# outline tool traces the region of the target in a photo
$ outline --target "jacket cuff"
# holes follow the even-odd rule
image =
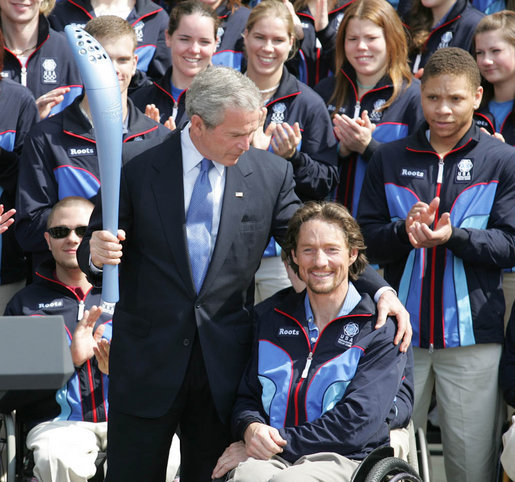
[[[445,243],[445,247],[453,251],[468,244],[469,240],[469,232],[465,229],[452,226],[452,232],[451,236],[447,242]]]
[[[323,47],[326,47],[328,43],[333,42],[337,33],[336,29],[333,28],[330,23],[329,23],[326,28],[323,29],[317,32],[316,31],[316,35],[319,39]]]
[[[362,157],[365,161],[369,161],[370,159],[377,149],[377,148],[382,144],[373,138],[371,138],[371,139],[365,150],[362,155]]]
[[[244,441],[244,436],[245,432],[249,425],[255,422],[266,424],[264,420],[258,417],[249,415],[250,416],[245,417],[237,422],[234,427],[233,434],[235,436],[235,440],[240,440]]]
[[[292,165],[294,169],[297,169],[304,166],[305,163],[303,157],[297,149],[294,154],[291,158],[287,159]]]
[[[400,220],[395,223],[394,229],[396,233],[398,238],[403,244],[408,245],[410,244],[408,233],[406,231],[406,225],[405,220]]]

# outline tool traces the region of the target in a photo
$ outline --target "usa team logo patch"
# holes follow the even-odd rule
[[[140,22],[133,26],[137,38],[137,42],[143,42],[144,35],[143,34],[144,24],[141,20]]]
[[[52,58],[46,58],[42,60],[41,67],[41,80],[42,84],[58,84],[57,64],[56,59]]]
[[[380,122],[383,114],[384,113],[380,110],[385,103],[386,103],[386,99],[379,99],[374,103],[373,108],[373,110],[369,117],[372,122],[376,123]]]
[[[461,183],[465,183],[470,182],[472,177],[473,163],[471,159],[462,159],[457,166],[456,178],[456,182]]]
[[[278,123],[283,123],[285,118],[286,105],[284,103],[280,102],[275,104],[272,107],[273,112],[271,118],[271,122]]]
[[[337,341],[337,344],[343,346],[347,347],[351,347],[354,343],[354,339],[359,333],[359,325],[354,322],[350,322],[345,325]]]
[[[449,31],[447,32],[445,32],[442,36],[439,44],[437,48],[438,49],[448,47],[453,38],[453,33]]]

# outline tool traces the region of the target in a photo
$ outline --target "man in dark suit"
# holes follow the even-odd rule
[[[238,384],[249,355],[253,331],[253,277],[271,235],[282,241],[290,218],[299,206],[290,163],[267,152],[250,148],[251,139],[262,117],[259,92],[250,80],[231,69],[213,68],[198,75],[188,91],[187,110],[191,122],[185,128],[125,166],[122,175],[118,237],[101,230],[101,205],[97,205],[79,252],[79,263],[94,283],[101,281],[101,267],[105,264],[119,264],[123,255],[120,277],[120,298],[113,319],[113,339],[110,357],[110,399],[107,481],[164,481],[169,444],[178,425],[181,432],[181,481],[194,482],[209,480],[216,461],[230,440],[228,423]]]

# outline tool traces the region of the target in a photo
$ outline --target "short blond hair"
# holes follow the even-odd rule
[[[120,17],[113,15],[104,15],[92,19],[85,25],[85,31],[101,43],[101,39],[108,40],[118,39],[127,36],[130,37],[133,46],[133,53],[137,46],[137,38],[134,29],[130,23]]]

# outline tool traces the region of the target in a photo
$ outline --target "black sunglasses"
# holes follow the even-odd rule
[[[47,229],[50,236],[55,239],[61,239],[65,238],[69,235],[71,231],[74,231],[77,236],[81,238],[85,235],[88,226],[78,226],[74,228],[70,228],[66,226],[57,226],[53,227]]]

